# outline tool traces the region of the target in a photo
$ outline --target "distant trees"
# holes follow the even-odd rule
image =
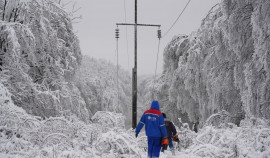
[[[119,76],[118,80],[119,84],[118,89],[119,87],[119,105],[117,97],[118,96],[116,72],[117,68],[116,66],[106,61],[94,59],[87,56],[83,56],[82,64],[76,74],[76,85],[79,89],[80,93],[86,104],[86,106],[91,116],[98,111],[112,111],[122,113],[126,116],[126,125],[128,128],[131,124],[131,79],[130,74],[119,67]]]

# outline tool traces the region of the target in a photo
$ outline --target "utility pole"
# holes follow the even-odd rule
[[[134,30],[135,30],[134,37],[134,66],[132,76],[132,107],[132,128],[135,129],[137,125],[137,0],[135,0],[135,18],[134,16],[135,21]]]
[[[116,23],[117,27],[120,25],[133,26],[134,26],[134,68],[132,70],[132,128],[135,129],[137,125],[137,26],[149,26],[156,27],[160,28],[161,26],[162,25],[144,24],[138,24],[137,21],[137,0],[135,0],[135,20],[134,24],[128,23]],[[159,29],[158,31],[160,31]]]

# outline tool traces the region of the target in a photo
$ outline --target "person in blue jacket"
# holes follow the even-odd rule
[[[162,146],[164,147],[162,148],[167,148],[169,142],[167,137],[167,133],[163,116],[160,110],[158,101],[153,100],[151,107],[149,110],[145,111],[140,120],[140,121],[137,126],[135,132],[135,136],[137,137],[140,131],[143,127],[145,124],[145,129],[146,135],[148,139],[148,158],[158,158],[160,153],[161,147]]]

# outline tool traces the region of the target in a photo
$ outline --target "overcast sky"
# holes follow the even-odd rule
[[[116,45],[115,34],[116,24],[121,22],[134,23],[134,8],[135,0],[76,0],[78,7],[82,7],[78,14],[81,14],[83,18],[80,23],[74,25],[74,30],[77,32],[80,42],[82,54],[91,56],[91,57],[104,59],[116,64]],[[138,23],[155,24],[160,24],[161,26],[162,34],[166,32],[181,12],[188,0],[138,0]],[[163,51],[174,35],[183,34],[189,34],[199,28],[201,21],[207,14],[210,9],[216,4],[220,2],[220,0],[191,0],[189,5],[175,26],[168,34],[166,37],[162,38],[161,43],[158,64],[158,73],[161,73],[163,68]],[[157,27],[138,27],[138,75],[150,74],[154,74],[155,69],[156,55],[158,48]],[[121,67],[131,72],[131,70],[134,65],[134,27],[130,26],[120,26],[119,53],[119,63]],[[126,5],[126,19],[125,16],[125,7]]]

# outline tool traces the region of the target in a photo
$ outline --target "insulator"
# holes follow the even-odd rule
[[[119,30],[118,27],[115,31],[115,38],[117,38],[118,40],[119,36]]]
[[[159,28],[158,33],[158,37],[160,40],[161,36],[161,30]]]

